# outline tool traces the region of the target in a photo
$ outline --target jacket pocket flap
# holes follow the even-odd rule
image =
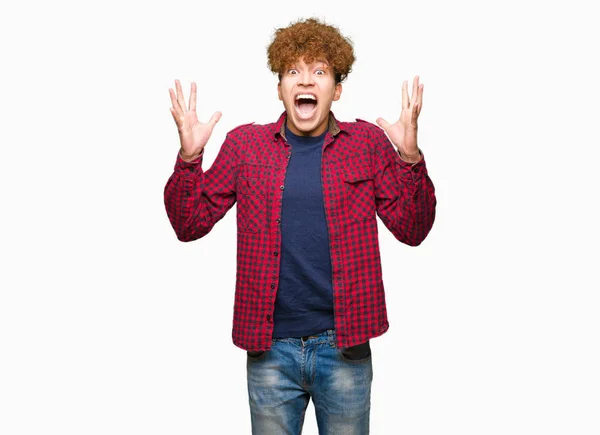
[[[351,183],[371,179],[373,179],[372,167],[368,166],[350,166],[345,168],[344,166],[343,173],[344,180]]]
[[[258,178],[242,177],[237,177],[236,187],[237,193],[246,194],[253,194],[264,195],[264,191],[263,186],[262,179]]]

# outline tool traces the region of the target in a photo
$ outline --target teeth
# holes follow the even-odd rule
[[[308,94],[300,94],[296,96],[296,100],[301,99],[311,99],[316,101],[316,97],[314,95]]]

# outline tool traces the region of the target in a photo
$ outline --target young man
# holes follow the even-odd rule
[[[188,109],[179,83],[176,79],[176,93],[170,88],[171,112],[179,130],[181,146],[173,173],[165,188],[165,206],[172,225],[180,241],[191,241],[205,236],[237,201],[237,273],[232,337],[235,344],[247,351],[247,379],[253,434],[301,434],[306,407],[312,396],[320,434],[368,434],[372,364],[369,340],[386,332],[388,324],[377,234],[377,215],[398,240],[414,247],[423,241],[433,225],[436,201],[433,186],[417,143],[417,119],[422,106],[423,87],[415,76],[411,97],[404,81],[402,91],[402,113],[394,125],[378,118],[379,127],[364,121],[338,122],[331,111],[332,102],[340,99],[343,82],[355,61],[352,46],[336,28],[311,18],[277,30],[268,51],[270,69],[280,77],[276,90],[285,110],[276,122],[264,125],[245,124],[229,132],[212,166],[205,173],[202,168],[202,152],[221,113],[215,113],[207,124],[199,123],[196,114],[196,84],[192,82]]]

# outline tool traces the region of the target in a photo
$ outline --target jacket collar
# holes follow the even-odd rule
[[[336,136],[340,131],[344,131],[348,133],[347,129],[344,125],[340,125],[336,119],[332,111],[330,111],[329,114],[328,127],[328,131],[331,136]],[[274,125],[273,131],[273,135],[276,137],[277,134],[281,135],[285,140],[285,124],[287,117],[287,113],[285,110],[280,116],[278,120]]]

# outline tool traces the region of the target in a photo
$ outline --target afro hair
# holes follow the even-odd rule
[[[268,65],[272,72],[278,74],[280,80],[284,70],[302,57],[306,63],[322,60],[327,62],[333,68],[336,84],[344,81],[350,72],[355,59],[354,52],[351,40],[341,34],[338,28],[320,21],[314,17],[292,23],[287,28],[280,28],[275,31],[274,37],[267,50],[268,58]]]

